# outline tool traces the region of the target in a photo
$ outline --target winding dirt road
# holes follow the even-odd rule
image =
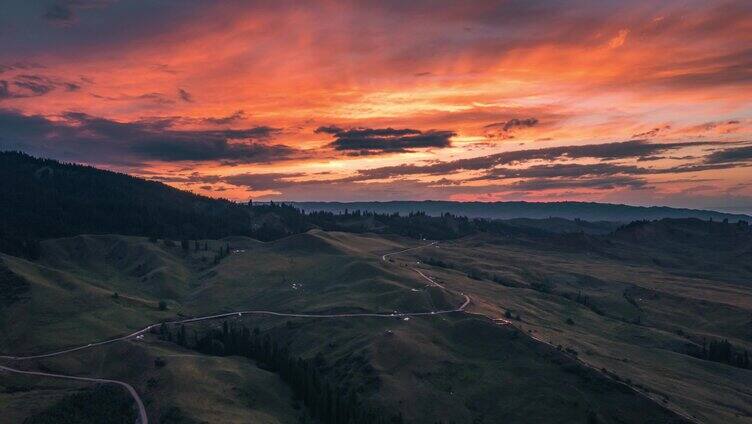
[[[128,383],[116,380],[95,378],[80,377],[42,372],[20,370],[0,365],[0,371],[29,375],[56,378],[104,384],[115,384],[125,388],[133,398],[137,405],[138,413],[136,424],[148,424],[148,418],[144,404],[140,397],[134,388]]]
[[[52,352],[33,355],[21,356],[1,355],[0,359],[11,361],[18,361],[49,358],[127,340],[136,337],[164,324],[168,325],[185,324],[248,315],[259,315],[306,318],[355,318],[359,317],[390,318],[429,316],[463,312],[470,303],[470,298],[462,292],[458,294],[464,298],[464,303],[457,308],[423,312],[365,313],[318,314],[312,313],[287,313],[264,310],[251,310],[237,311],[152,324],[139,330],[124,336]],[[106,384],[115,384],[125,388],[133,398],[137,406],[139,414],[136,424],[148,424],[148,417],[143,401],[135,389],[129,384],[125,382],[111,379],[82,377],[33,371],[26,371],[0,365],[0,371],[30,375]],[[431,284],[453,294],[456,294],[435,281],[416,268],[411,268]],[[433,242],[428,244],[389,253],[382,256],[382,260],[386,261],[389,256],[437,244]]]
[[[465,300],[458,308],[425,312],[363,313],[320,314],[310,313],[287,313],[264,310],[248,310],[231,312],[152,324],[142,329],[124,336],[67,349],[48,353],[25,356],[0,356],[3,360],[17,361],[47,358],[127,340],[145,333],[163,324],[169,325],[184,324],[248,315],[259,315],[306,318],[350,318],[363,317],[384,318],[430,316],[462,312],[486,318],[499,325],[513,325],[510,321],[500,317],[494,317],[481,313],[466,311],[472,299],[463,292],[457,292],[447,288],[417,268],[410,267],[431,285],[439,288],[450,294],[460,296]],[[136,390],[126,382],[108,379],[80,377],[31,371],[24,371],[0,365],[0,371],[89,382],[116,384],[126,389],[133,398],[140,414],[135,424],[148,424],[148,417],[142,400]],[[381,259],[386,262],[390,256],[418,249],[436,245],[437,241],[381,255]],[[672,412],[692,422],[698,421],[684,412],[671,408]],[[623,382],[619,382],[640,395],[654,401],[652,397]],[[528,333],[532,339],[550,346],[555,347],[550,343]],[[582,365],[600,372],[597,368],[577,358]]]

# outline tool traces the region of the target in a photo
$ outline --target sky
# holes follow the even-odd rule
[[[0,150],[12,150],[124,172],[209,196],[238,200],[335,200],[586,201],[702,208],[752,213],[752,1],[440,1],[348,1],[48,0],[4,0],[0,5]]]

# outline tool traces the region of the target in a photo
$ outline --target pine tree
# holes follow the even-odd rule
[[[187,346],[186,332],[185,325],[181,325],[178,335],[177,343],[183,347]]]

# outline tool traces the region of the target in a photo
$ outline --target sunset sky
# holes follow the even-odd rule
[[[0,148],[125,172],[210,196],[241,200],[518,200],[541,201],[580,200],[647,205],[669,205],[752,213],[752,1],[320,1],[269,1],[3,0],[0,4]]]

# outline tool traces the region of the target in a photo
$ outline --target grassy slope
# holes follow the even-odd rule
[[[5,350],[35,351],[105,338],[181,312],[190,315],[245,308],[302,311],[358,311],[425,310],[459,304],[462,300],[426,289],[424,280],[399,261],[384,264],[379,255],[402,248],[404,243],[397,239],[315,231],[268,244],[242,238],[225,240],[237,251],[214,267],[210,265],[212,252],[186,252],[139,238],[108,236],[90,236],[48,241],[43,246],[43,258],[35,264],[6,256],[9,267],[31,281],[31,301],[15,303],[1,312],[8,335],[0,342]],[[289,329],[282,319],[251,318],[248,325],[263,325],[289,340],[294,351],[309,358],[320,352],[327,358],[328,375],[348,386],[362,388],[365,398],[403,412],[408,420],[420,421],[542,422],[556,418],[582,422],[594,415],[604,422],[665,421],[669,416],[657,406],[576,365],[563,354],[480,319],[460,315],[411,319],[295,320]],[[174,405],[196,420],[205,420],[222,410],[228,412],[210,422],[243,422],[239,418],[249,408],[260,422],[284,422],[295,414],[285,407],[284,388],[264,390],[273,378],[238,358],[173,357],[164,369],[153,370],[154,350],[175,348],[135,342],[113,345],[88,352],[44,361],[44,367],[53,371],[124,378],[146,393],[149,411],[158,416]],[[242,393],[258,393],[258,405],[282,405],[268,412],[245,405]],[[487,286],[455,275],[445,280],[464,288]],[[160,298],[167,297],[171,310],[162,313],[154,305]],[[497,299],[478,295],[478,301],[487,301],[493,309]],[[109,296],[115,290],[122,294],[118,301]],[[157,373],[155,387],[147,381]],[[245,381],[257,386],[244,390]],[[210,251],[225,242],[213,242]]]
[[[186,422],[289,424],[296,423],[301,412],[295,407],[292,393],[276,374],[257,368],[253,362],[242,358],[205,357],[149,337],[146,341],[121,343],[101,348],[96,351],[81,352],[54,359],[46,359],[25,366],[34,365],[55,372],[97,377],[104,376],[129,382],[139,389],[152,421],[159,422],[162,417],[170,414],[182,416]],[[85,384],[69,383],[63,380],[12,376],[0,382],[0,405],[13,412],[9,423],[21,422],[23,417],[36,413],[78,388],[91,387]],[[158,357],[167,363],[162,367],[156,367],[153,362]]]
[[[76,345],[121,334],[167,317],[168,313],[159,311],[157,305],[160,298],[152,293],[160,291],[158,285],[138,284],[138,278],[134,276],[122,259],[112,253],[120,250],[140,252],[147,242],[141,239],[108,236],[82,237],[47,241],[43,245],[43,259],[36,263],[4,255],[2,259],[9,268],[30,283],[30,300],[11,304],[0,311],[0,349],[17,353],[42,351],[60,347]],[[169,263],[153,265],[156,273],[160,267],[180,268]],[[151,260],[147,254],[143,254],[143,259],[133,259],[146,262]],[[116,290],[120,295],[120,299],[113,299],[112,295]]]
[[[21,423],[27,417],[40,412],[49,407],[67,394],[74,393],[79,390],[89,387],[82,383],[70,382],[62,380],[48,379],[41,380],[37,377],[23,376],[17,374],[3,375],[0,379],[0,409],[4,423]]]
[[[422,289],[424,284],[414,272],[402,267],[384,266],[379,255],[368,250],[376,248],[380,253],[400,247],[376,238],[313,231],[305,234],[295,235],[273,243],[249,243],[245,245],[235,242],[244,252],[232,255],[201,278],[201,285],[188,299],[186,307],[203,313],[215,310],[218,304],[228,311],[249,308],[270,309],[279,311],[314,312],[376,311],[389,312],[396,310],[427,311],[433,309],[434,299],[425,292],[409,290]],[[348,244],[343,244],[342,239],[347,239]]]
[[[752,417],[752,394],[748,389],[752,383],[752,371],[697,359],[683,354],[688,343],[705,338],[727,338],[737,346],[752,349],[750,314],[752,310],[752,287],[748,287],[749,273],[742,261],[727,260],[717,279],[700,272],[687,276],[686,268],[674,268],[656,265],[650,258],[658,258],[661,264],[681,261],[684,255],[700,255],[699,251],[689,248],[674,256],[669,249],[649,248],[646,259],[635,253],[624,259],[608,259],[614,252],[635,250],[634,246],[615,246],[604,255],[590,252],[564,253],[550,249],[476,238],[455,242],[414,254],[418,256],[438,258],[458,269],[431,268],[434,274],[454,287],[470,293],[476,301],[473,309],[500,316],[508,309],[520,314],[523,320],[518,325],[545,340],[575,349],[581,358],[599,368],[605,368],[648,388],[653,397],[663,399],[706,422],[744,422]],[[478,269],[521,287],[506,287],[488,280],[478,281],[464,277],[468,269]],[[604,314],[599,315],[589,308],[561,296],[564,292],[587,295]],[[546,283],[555,293],[543,293],[529,288],[532,282]],[[724,262],[722,253],[714,252],[709,261]],[[628,302],[624,296],[625,290],[635,299],[636,306]],[[566,324],[569,317],[575,324]]]
[[[379,401],[387,405],[389,410],[401,410],[408,422],[533,422],[585,422],[591,414],[597,416],[600,422],[669,422],[669,417],[654,405],[578,366],[570,359],[558,352],[535,343],[513,330],[506,329],[475,318],[459,316],[413,319],[407,322],[396,320],[330,321],[315,323],[306,322],[290,331],[281,330],[291,340],[294,350],[309,355],[322,350],[329,374],[345,380],[347,387],[360,387],[366,398]],[[321,340],[328,340],[325,346],[315,343]]]

